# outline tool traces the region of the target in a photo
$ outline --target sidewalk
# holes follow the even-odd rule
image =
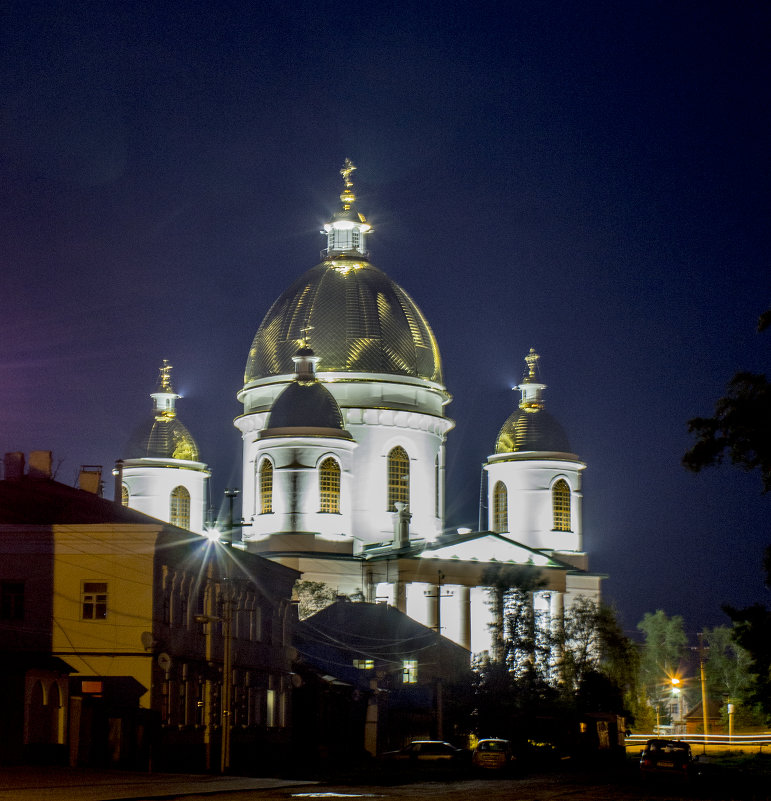
[[[18,766],[0,767],[0,801],[109,801],[158,798],[236,791],[260,790],[316,784],[308,781],[263,778],[185,774],[160,774],[122,771],[101,771],[76,768]]]

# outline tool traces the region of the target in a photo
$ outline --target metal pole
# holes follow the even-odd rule
[[[701,687],[703,714],[704,740],[703,747],[703,753],[706,753],[706,748],[708,732],[708,714],[706,680],[704,660],[703,637],[703,633],[698,633],[699,647],[700,673],[701,683]]]
[[[232,615],[232,588],[229,581],[226,577],[223,582],[223,650],[223,677],[221,715],[221,773],[225,773],[230,767],[232,675],[232,643],[231,639]]]

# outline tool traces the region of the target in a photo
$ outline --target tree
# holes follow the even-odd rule
[[[697,472],[706,467],[721,463],[726,454],[732,463],[747,471],[760,470],[764,493],[771,490],[771,385],[765,375],[748,372],[738,372],[729,383],[726,395],[716,402],[714,416],[709,418],[697,417],[688,421],[688,430],[697,437],[696,444],[683,456],[683,464],[687,469]],[[771,324],[771,308],[761,316],[757,331],[765,331]]]
[[[759,716],[757,706],[752,698],[753,686],[752,659],[748,651],[741,647],[734,639],[734,631],[727,625],[704,630],[704,638],[708,647],[708,655],[705,667],[709,697],[724,698],[723,715],[727,717],[727,703],[733,703],[736,709],[734,721],[738,728],[762,724],[762,720]]]
[[[298,602],[298,618],[303,620],[335,602],[338,596],[334,588],[328,584],[306,580],[298,580],[294,586],[294,595]]]
[[[687,639],[683,626],[683,618],[678,615],[669,618],[663,610],[658,610],[653,614],[647,612],[636,628],[643,632],[645,640],[640,661],[640,679],[646,695],[655,711],[660,715],[664,710],[665,704],[669,697],[672,687],[670,680],[680,675],[688,645]]]

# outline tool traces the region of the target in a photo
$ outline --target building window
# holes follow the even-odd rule
[[[107,583],[93,582],[83,582],[82,589],[82,620],[102,620],[107,618]]]
[[[130,494],[127,485],[123,484],[121,488],[121,502],[122,506],[127,507],[129,506],[129,502]]]
[[[340,513],[340,477],[341,473],[339,463],[333,458],[329,457],[321,463],[319,479],[320,483],[320,511],[328,513]]]
[[[24,581],[2,581],[0,584],[0,619],[5,620],[24,620]]]
[[[568,483],[563,479],[559,479],[554,485],[552,491],[554,530],[559,531],[571,531],[571,506],[570,489]]]
[[[374,659],[354,659],[353,664],[354,668],[362,670],[370,670],[374,669]]]
[[[505,484],[499,481],[495,485],[493,491],[493,531],[496,533],[508,532],[508,526],[507,490]]]
[[[403,660],[402,678],[403,684],[412,684],[417,683],[418,675],[418,660]]]
[[[409,505],[409,479],[410,463],[406,452],[400,445],[391,450],[388,456],[388,511],[396,511],[395,502],[403,502]]]
[[[189,529],[190,523],[190,495],[187,489],[181,485],[172,490],[170,498],[170,523],[181,528]]]
[[[264,459],[261,465],[259,473],[260,503],[261,514],[272,513],[273,509],[272,503],[273,491],[273,466],[269,459]]]

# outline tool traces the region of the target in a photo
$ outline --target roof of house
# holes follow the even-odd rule
[[[119,523],[150,524],[160,522],[149,516],[83,490],[66,485],[45,477],[24,475],[17,479],[0,481],[0,524],[23,524],[38,525]]]

